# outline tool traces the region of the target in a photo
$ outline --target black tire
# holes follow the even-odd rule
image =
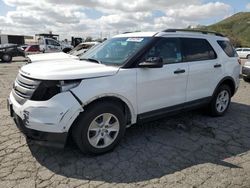
[[[245,57],[248,59],[250,59],[250,54],[249,54]]]
[[[245,76],[243,76],[243,80],[246,82],[250,82],[250,78],[249,78]]]
[[[63,53],[67,53],[72,50],[69,48],[65,48],[61,51],[65,52]]]
[[[227,85],[221,85],[216,91],[214,95],[213,96],[211,103],[209,105],[209,111],[210,115],[215,117],[219,116],[223,116],[227,110],[230,104],[231,100],[231,96],[232,96],[230,87]],[[217,101],[217,99],[221,93],[222,92],[225,91],[228,95],[228,100],[227,105],[225,104],[226,107],[224,108],[219,108],[223,111],[219,111],[218,109],[220,104],[218,106]]]
[[[98,102],[92,105],[91,105],[81,114],[80,115],[74,126],[72,130],[72,135],[73,139],[79,148],[83,153],[96,154],[101,154],[107,152],[111,150],[119,143],[125,132],[126,128],[125,123],[125,119],[124,114],[121,107],[118,105],[114,103],[106,102]],[[106,147],[100,148],[95,147],[91,144],[89,140],[89,136],[90,132],[88,131],[91,124],[96,118],[104,113],[108,113],[114,115],[117,119],[119,123],[119,130],[116,134],[116,136],[111,144]],[[97,133],[93,136],[98,136],[99,132]],[[103,143],[105,139],[103,137]],[[110,132],[111,133],[106,133],[108,134],[112,133]]]
[[[12,61],[12,56],[9,54],[3,54],[3,56],[1,58],[3,62],[7,62],[8,63]]]

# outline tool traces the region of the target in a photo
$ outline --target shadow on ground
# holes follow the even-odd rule
[[[68,146],[63,150],[48,148],[39,146],[29,143],[30,150],[39,163],[55,173],[68,177],[80,179],[86,179],[118,183],[127,183],[143,181],[161,177],[184,169],[199,164],[208,163],[212,163],[232,168],[241,168],[237,166],[223,161],[223,159],[227,158],[246,152],[250,149],[250,106],[233,102],[228,112],[224,117],[214,118],[205,115],[198,111],[193,111],[159,120],[142,125],[135,126],[128,129],[122,143],[112,152],[99,156],[88,156],[83,154],[73,145]]]

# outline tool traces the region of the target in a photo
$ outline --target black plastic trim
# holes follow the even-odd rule
[[[217,36],[226,37],[222,34],[217,32],[209,31],[202,30],[192,29],[165,29],[167,30],[163,30],[163,32],[176,32],[180,31],[187,32],[193,32],[205,34],[213,34]]]
[[[212,99],[212,97],[206,97],[201,99],[200,99],[189,102],[187,102],[169,107],[164,108],[147,112],[140,114],[137,117],[137,121],[140,122],[150,121],[167,116],[177,114],[184,111],[191,110],[196,108],[201,107],[209,103]]]

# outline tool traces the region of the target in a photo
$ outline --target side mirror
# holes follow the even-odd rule
[[[139,67],[142,68],[162,68],[163,66],[163,61],[161,57],[151,57],[149,58],[144,62],[139,63]]]

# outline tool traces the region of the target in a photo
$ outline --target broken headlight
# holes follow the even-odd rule
[[[80,84],[81,80],[68,80],[66,81],[59,81],[59,85],[58,86],[60,87],[60,91],[62,92],[69,91],[69,90],[74,88],[78,86]]]
[[[80,84],[81,80],[66,80],[64,81],[42,81],[34,93],[31,98],[31,100],[39,101],[43,101],[48,100],[59,93],[68,91],[76,87]]]

